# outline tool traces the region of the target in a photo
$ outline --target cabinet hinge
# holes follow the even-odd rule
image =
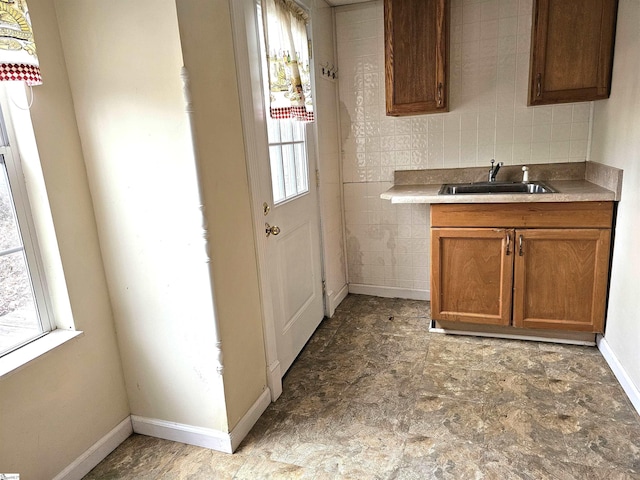
[[[324,280],[322,280],[322,289],[323,295],[326,295],[326,281]]]
[[[319,188],[320,186],[320,174],[319,169],[317,169],[315,170],[316,182],[316,187]]]

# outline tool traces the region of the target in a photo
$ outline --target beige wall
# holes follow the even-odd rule
[[[638,82],[640,75],[640,3],[636,0],[620,0],[619,7],[611,96],[608,100],[596,102],[595,107],[591,160],[600,162],[624,169],[621,201],[619,205],[614,247],[611,286],[605,338],[637,389],[640,389],[640,363],[638,353],[640,342],[640,298],[637,293],[640,282],[640,146],[640,88]]]
[[[52,0],[30,0],[29,6],[37,38],[44,85],[34,87],[35,99],[31,112],[62,263],[74,321],[77,328],[84,331],[84,335],[58,348],[21,369],[0,380],[0,465],[5,472],[20,472],[25,479],[51,479],[126,417],[129,411],[96,228],[91,197],[89,190]],[[65,317],[60,323],[69,323]]]
[[[208,225],[216,310],[219,321],[225,366],[224,384],[229,423],[229,429],[233,428],[266,387],[266,366],[253,227],[241,121],[228,0],[176,0],[184,63],[189,73],[194,112],[193,123],[195,134],[196,153],[206,207],[205,214]]]
[[[198,190],[198,181],[180,74],[182,59],[174,0],[110,1],[56,0],[56,9],[97,222],[132,414],[227,432],[227,422],[222,380],[216,372],[215,321]]]

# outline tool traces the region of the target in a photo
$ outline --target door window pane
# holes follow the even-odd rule
[[[297,194],[297,187],[294,148],[293,144],[286,144],[282,146],[283,161],[284,169],[285,187],[286,197],[291,198]]]
[[[305,124],[291,119],[275,120],[267,117],[267,126],[273,199],[275,204],[279,203],[305,193],[309,191],[308,178],[308,163],[306,151],[305,132]]]
[[[269,148],[270,155],[271,177],[274,203],[278,203],[284,201],[286,198],[284,176],[284,170],[282,166],[282,151],[280,145],[274,145]]]
[[[299,192],[308,191],[308,165],[306,156],[306,152],[304,144],[295,144],[295,161],[296,173],[297,191]]]

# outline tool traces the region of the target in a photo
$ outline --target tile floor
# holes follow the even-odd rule
[[[326,318],[285,377],[282,396],[270,406],[233,456],[201,448],[133,434],[84,479],[360,479],[607,479],[640,479],[640,419],[596,348],[434,334],[428,333],[429,303],[423,302],[350,295],[340,306],[333,319]]]

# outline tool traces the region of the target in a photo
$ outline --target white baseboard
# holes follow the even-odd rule
[[[207,448],[225,453],[232,453],[244,438],[270,403],[270,390],[266,388],[260,396],[234,429],[229,433],[217,430],[144,417],[133,415],[131,417],[134,432],[145,435]]]
[[[265,389],[261,395],[233,429],[230,434],[232,450],[235,451],[242,441],[253,427],[263,413],[271,403],[271,395],[268,389]]]
[[[629,376],[608,343],[605,337],[598,335],[597,338],[597,344],[598,348],[619,382],[635,409],[640,415],[640,391]]]
[[[207,448],[226,453],[232,453],[231,439],[229,433],[212,429],[165,421],[163,420],[131,415],[133,430],[135,433],[198,446]]]
[[[349,285],[345,284],[338,292],[333,291],[328,294],[327,299],[327,310],[326,314],[330,319],[334,314],[336,309],[339,305],[349,293]]]
[[[398,298],[418,300],[430,300],[430,290],[418,290],[393,287],[371,285],[355,284],[352,283],[348,285],[349,293],[368,295],[391,298]]]
[[[80,480],[105,458],[133,433],[131,418],[128,415],[124,420],[113,429],[94,444],[79,457],[56,476],[52,480]]]
[[[275,402],[279,398],[282,393],[282,379],[281,366],[277,360],[268,366],[267,373],[268,377],[267,380],[267,384],[271,393],[271,401]]]

